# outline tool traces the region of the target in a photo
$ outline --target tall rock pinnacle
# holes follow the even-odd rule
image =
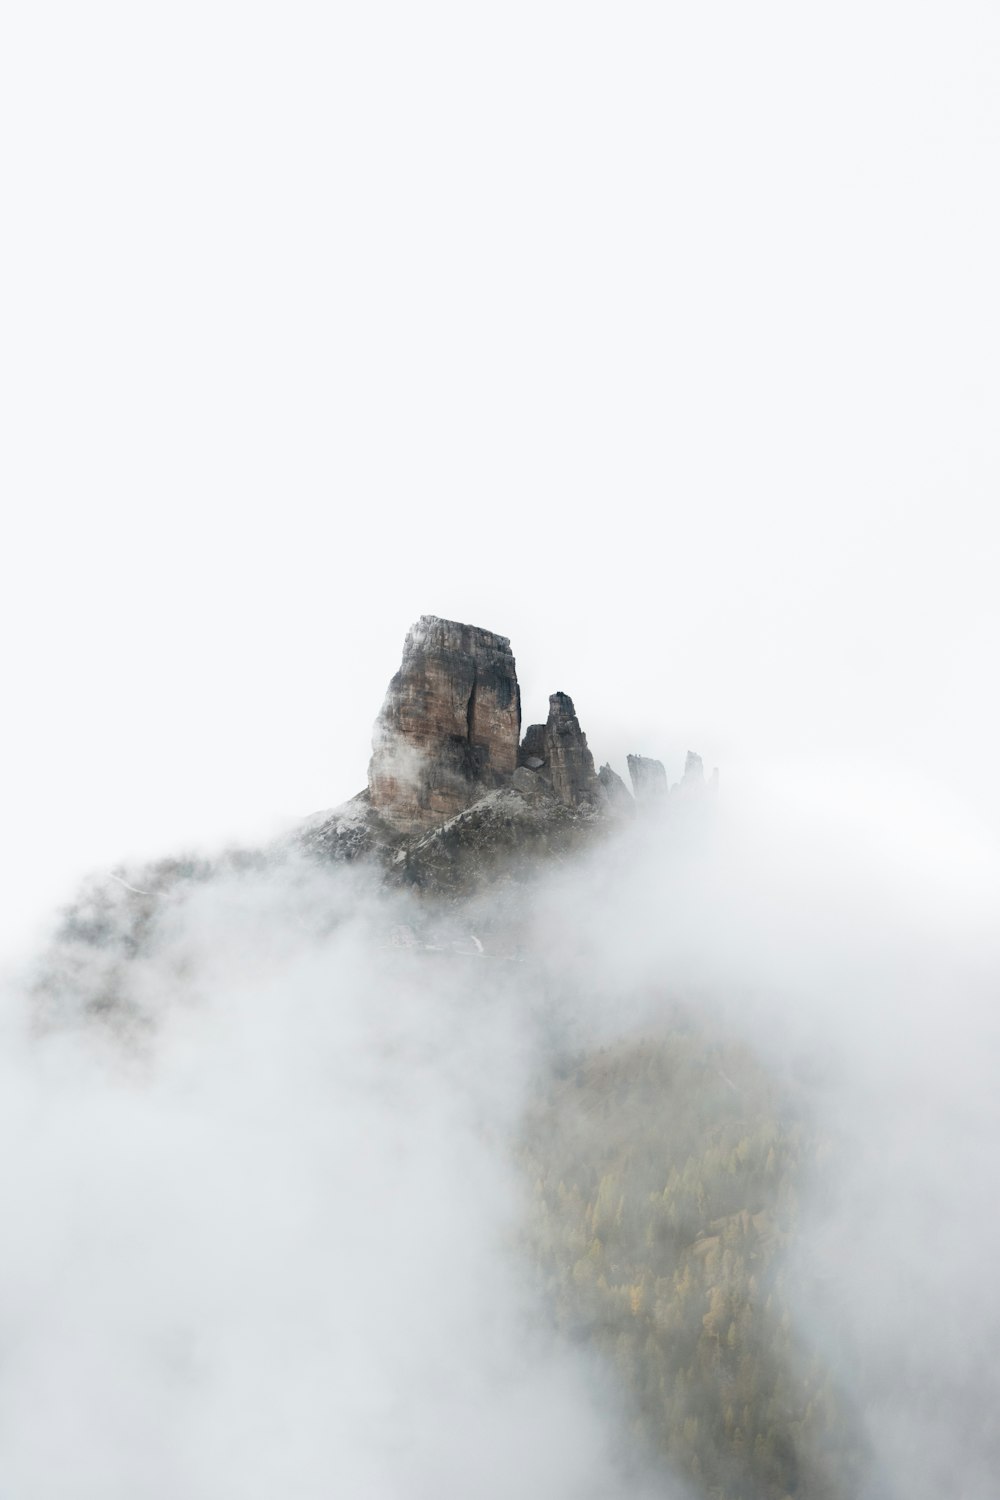
[[[560,801],[570,806],[594,799],[597,785],[593,758],[576,714],[572,699],[566,693],[558,692],[550,696],[548,722],[529,726],[520,749],[520,764],[536,771],[550,783]]]
[[[415,827],[432,827],[468,806],[488,790],[506,784],[517,765],[520,719],[520,694],[509,639],[480,628],[424,615],[406,636],[401,666],[391,681],[374,732],[368,779],[371,804],[391,821]]]
[[[630,755],[626,758],[635,796],[637,801],[647,801],[667,795],[668,787],[665,769],[660,761],[639,755]]]

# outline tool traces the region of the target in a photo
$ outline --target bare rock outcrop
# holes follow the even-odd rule
[[[597,799],[597,780],[593,758],[576,714],[572,698],[560,691],[550,696],[548,722],[529,726],[520,748],[519,765],[534,771],[549,783],[559,800],[567,806],[576,806]]]
[[[634,812],[635,803],[623,780],[612,768],[608,762],[600,767],[597,778],[602,801],[605,806],[614,811]]]
[[[409,828],[434,827],[508,780],[517,764],[520,723],[520,694],[509,639],[480,628],[424,615],[407,635],[400,668],[391,681],[374,732],[368,782],[371,806],[386,820]]]
[[[672,793],[685,801],[703,801],[717,796],[719,776],[718,767],[714,768],[710,778],[706,779],[701,756],[692,751],[687,751],[684,772],[680,783],[674,788]]]
[[[704,784],[704,770],[702,757],[696,753],[689,750],[686,755],[685,766],[681,786],[691,788],[695,787],[700,790]]]
[[[602,835],[605,820],[593,806],[570,807],[562,802],[544,779],[521,767],[508,789],[492,791],[439,827],[434,828],[408,841],[395,860],[393,875],[401,884],[450,893],[513,885],[530,880],[538,861],[580,850]],[[527,790],[517,784],[524,777],[532,780]]]
[[[440,891],[470,889],[484,880],[519,878],[543,854],[561,855],[607,830],[620,816],[660,804],[665,812],[674,805],[662,763],[642,756],[627,757],[635,798],[608,764],[598,773],[571,697],[562,692],[551,694],[546,722],[529,725],[520,741],[520,693],[509,639],[475,626],[424,615],[406,635],[401,665],[391,681],[375,725],[367,788],[341,807],[313,816],[296,834],[300,845],[316,858],[367,863],[390,879]],[[698,800],[706,785],[700,759],[690,753],[680,790]]]
[[[643,802],[666,796],[668,788],[665,768],[660,761],[639,755],[631,755],[627,756],[628,770],[637,802]]]

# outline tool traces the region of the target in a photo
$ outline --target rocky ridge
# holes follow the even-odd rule
[[[686,800],[715,790],[715,782],[705,784],[700,757],[689,751],[683,783],[669,790],[663,764],[644,756],[627,757],[635,796],[607,763],[598,772],[570,695],[560,691],[551,694],[546,722],[530,724],[521,736],[521,695],[509,638],[479,627],[425,615],[407,632],[400,667],[392,678],[374,728],[367,787],[346,805],[315,816],[300,830],[300,843],[317,857],[337,859],[375,858],[396,878],[422,887],[470,889],[541,854],[560,854],[589,840],[612,821],[683,795]]]

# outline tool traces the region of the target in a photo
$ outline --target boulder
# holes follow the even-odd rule
[[[519,749],[518,764],[533,770],[541,770],[546,763],[548,752],[546,741],[546,724],[532,724],[527,729]]]

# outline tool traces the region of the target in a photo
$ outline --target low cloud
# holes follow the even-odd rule
[[[1000,1220],[991,1193],[998,1140],[995,950],[985,921],[995,872],[987,850],[971,876],[939,822],[915,849],[909,808],[894,833],[865,816],[847,828],[820,799],[773,789],[753,802],[723,803],[709,828],[697,818],[638,821],[575,862],[548,868],[533,886],[433,913],[418,895],[380,890],[366,874],[283,858],[172,876],[151,901],[148,871],[96,884],[46,958],[47,998],[8,986],[0,1073],[5,1229],[0,1255],[0,1481],[9,1493],[37,1497],[329,1495],[580,1497],[685,1491],[630,1444],[627,1396],[595,1354],[557,1334],[522,1245],[527,1196],[515,1147],[522,1121],[556,1057],[661,1030],[676,1003],[717,1017],[770,1068],[805,1091],[835,1165],[822,1194],[806,1201],[790,1267],[800,1328],[862,1407],[885,1492],[985,1500],[994,1485],[1000,1391],[992,1357]]]

